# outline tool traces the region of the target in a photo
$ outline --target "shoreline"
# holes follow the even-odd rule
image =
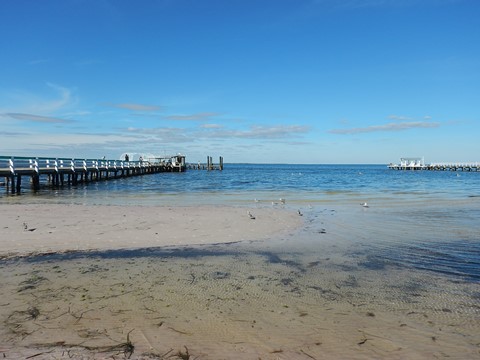
[[[2,235],[0,242],[0,259],[34,256],[45,254],[131,249],[159,247],[214,244],[244,241],[263,240],[275,235],[295,230],[302,225],[302,220],[294,211],[283,208],[216,206],[129,206],[107,205],[75,205],[53,204],[44,205],[30,204],[22,205],[12,204],[2,205],[0,207],[0,227]]]

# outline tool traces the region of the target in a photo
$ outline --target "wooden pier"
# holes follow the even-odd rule
[[[399,170],[414,170],[445,171],[469,171],[476,172],[480,171],[480,162],[469,162],[447,163],[437,163],[425,164],[423,158],[401,158],[400,164],[394,164],[392,163],[388,165],[388,169]]]
[[[25,157],[0,157],[0,178],[5,177],[5,184],[8,193],[9,189],[12,194],[20,192],[22,185],[22,178],[26,177],[30,179],[31,187],[35,190],[40,190],[41,177],[46,177],[46,182],[50,184],[54,187],[62,186],[66,184],[71,185],[88,182],[159,173],[164,172],[182,172],[186,170],[185,156],[181,155],[177,155],[167,158],[160,158],[144,159],[136,161],[131,161],[96,159],[80,159]]]
[[[187,169],[198,170],[206,170],[210,171],[214,170],[218,170],[222,171],[224,167],[223,161],[223,157],[221,155],[219,158],[219,163],[214,165],[212,157],[208,156],[207,158],[207,162],[205,163],[200,163],[200,162],[196,164],[194,163],[187,163]]]

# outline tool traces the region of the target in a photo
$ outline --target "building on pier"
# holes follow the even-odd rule
[[[183,172],[187,169],[186,162],[186,157],[180,153],[176,155],[159,157],[152,156],[139,159],[139,161],[144,162],[150,164],[158,164],[164,167],[167,171],[176,172]]]
[[[394,164],[392,163],[388,165],[389,168],[399,170],[401,169],[406,170],[420,170],[424,169],[425,165],[424,158],[422,157],[405,157],[400,159],[400,163],[398,164]]]

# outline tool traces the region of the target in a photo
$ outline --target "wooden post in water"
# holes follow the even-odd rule
[[[19,193],[21,188],[21,175],[19,174],[17,174],[17,178],[16,189],[17,193]]]
[[[11,189],[11,193],[14,194],[15,192],[15,177],[12,173],[12,175],[8,177],[7,186],[8,189],[8,185],[10,182]]]
[[[40,190],[40,177],[38,173],[37,173],[32,176],[32,181],[33,189],[36,191]]]
[[[220,156],[219,161],[219,170],[223,170],[223,158],[224,157]]]

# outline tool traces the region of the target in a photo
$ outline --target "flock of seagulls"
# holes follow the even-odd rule
[[[278,202],[272,201],[272,205],[282,204],[283,206],[286,202],[287,201],[283,198],[280,198]],[[248,215],[250,219],[254,220],[257,218],[249,211],[247,211],[247,215]],[[363,202],[359,204],[364,208],[369,208],[369,206],[367,202]],[[303,216],[303,214],[299,208],[297,211],[298,216]],[[255,198],[253,202],[257,203],[261,201]],[[325,229],[322,229],[322,233],[324,233]],[[309,204],[309,208],[312,208],[311,204],[310,206]]]

